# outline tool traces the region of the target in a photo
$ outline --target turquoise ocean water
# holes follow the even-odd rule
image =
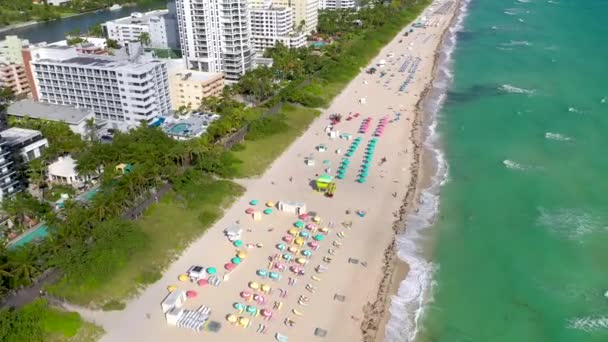
[[[466,341],[549,341],[553,342],[608,341],[608,299],[603,295],[608,289],[608,16],[608,0],[472,0],[467,6],[466,15],[444,49],[444,69],[433,101],[428,104],[431,112],[438,108],[436,129],[430,129],[427,147],[433,150],[441,167],[434,186],[424,195],[421,212],[409,219],[408,233],[399,239],[401,246],[400,256],[413,266],[391,306],[392,317],[387,330],[387,341],[455,342]],[[449,172],[442,172],[444,158]],[[419,245],[430,245],[430,249],[422,250]]]

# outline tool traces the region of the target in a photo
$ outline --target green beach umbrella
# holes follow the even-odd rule
[[[258,204],[258,200],[256,199],[254,199],[249,202],[251,206],[252,205],[256,205]]]
[[[344,177],[344,175],[340,174],[339,175],[338,174],[336,178],[342,180]]]
[[[206,270],[206,271],[209,275],[213,275],[217,273],[217,271],[215,267],[208,267]]]
[[[324,238],[324,236],[320,234],[315,235],[313,238],[315,241],[322,241]]]
[[[272,209],[268,208],[264,210],[263,213],[267,215],[272,213]]]
[[[304,223],[303,222],[298,220],[298,222],[297,220],[294,224],[294,226],[300,228],[304,226]]]
[[[244,244],[243,243],[241,240],[235,240],[233,243],[234,246],[236,247],[240,247]]]
[[[240,259],[242,258],[236,257],[235,257],[231,259],[231,262],[236,265],[240,264],[242,260]]]
[[[346,156],[351,157],[352,155],[352,153],[351,152],[347,152],[346,155]]]

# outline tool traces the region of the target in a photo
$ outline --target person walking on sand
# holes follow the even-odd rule
[[[293,182],[293,177],[290,176],[289,179],[290,182]]]

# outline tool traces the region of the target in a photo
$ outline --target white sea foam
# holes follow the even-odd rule
[[[529,0],[517,0],[518,2],[523,3],[530,3],[533,1]]]
[[[563,141],[567,141],[572,140],[572,138],[562,134],[558,133],[546,132],[545,134],[545,138],[550,140]]]
[[[503,165],[508,168],[514,170],[525,170],[529,168],[529,167],[523,165],[514,161],[507,159],[502,161]]]
[[[512,11],[507,11],[509,10],[505,11],[502,13],[509,15],[515,15],[518,14]]]
[[[496,48],[503,51],[511,51],[514,49],[510,47],[501,47],[499,46],[497,47]]]
[[[550,0],[546,1],[551,4],[559,4],[559,2]]]
[[[502,43],[499,45],[506,46],[530,46],[534,45],[530,42],[526,41],[516,41],[512,40],[507,43]]]
[[[525,20],[521,18],[518,18],[518,21],[523,23],[524,21],[525,23]]]
[[[605,98],[602,98],[600,102],[603,103],[604,103],[608,102],[608,97],[603,97]]]
[[[580,114],[585,113],[583,111],[577,108],[573,107],[569,107],[568,110],[569,112],[578,113]]]
[[[534,95],[537,91],[532,89],[533,90],[518,87],[508,84],[504,84],[499,87],[499,90],[510,93],[521,94]]]
[[[425,133],[424,149],[434,156],[436,164],[436,172],[432,178],[431,185],[421,192],[416,212],[409,215],[406,219],[406,228],[405,233],[397,237],[398,257],[409,265],[409,270],[406,277],[401,283],[397,294],[391,298],[390,312],[391,316],[385,330],[385,342],[409,342],[414,340],[419,330],[419,325],[423,316],[425,307],[432,299],[432,294],[434,286],[433,275],[439,266],[426,259],[422,251],[421,243],[425,238],[423,234],[433,223],[439,209],[439,195],[440,189],[448,180],[448,165],[443,153],[439,147],[439,135],[437,131],[438,113],[446,98],[446,92],[453,79],[453,75],[451,71],[452,55],[457,39],[456,34],[462,27],[469,1],[467,0],[461,4],[460,13],[453,26],[449,30],[441,50],[438,62],[438,74],[433,82],[432,96],[425,100],[425,111],[430,114],[429,118],[430,122]]]
[[[582,242],[584,238],[591,234],[603,232],[608,232],[608,226],[603,218],[581,209],[575,208],[565,208],[550,210],[543,208],[539,209],[540,214],[537,223],[557,235],[567,239]]]
[[[571,329],[582,330],[588,332],[595,332],[595,331],[608,329],[608,316],[589,316],[585,317],[581,317],[573,318],[568,320],[567,327]]]

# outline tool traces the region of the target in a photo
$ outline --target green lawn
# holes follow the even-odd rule
[[[163,197],[160,202],[151,206],[145,213],[143,217],[135,221],[147,237],[145,247],[135,253],[113,277],[106,284],[98,284],[93,288],[88,289],[63,287],[59,291],[75,303],[97,307],[101,305],[104,310],[119,310],[123,308],[122,301],[137,293],[138,289],[159,279],[163,270],[196,238],[205,232],[223,213],[223,209],[233,202],[245,190],[235,183],[225,180],[213,180],[206,176],[194,176],[185,181],[174,185],[175,189]]]
[[[93,342],[98,340],[103,334],[103,329],[96,325],[83,320],[78,313],[64,311],[54,308],[50,308],[45,312],[42,323],[45,334],[44,342]]]
[[[298,137],[307,129],[310,123],[321,113],[317,110],[300,106],[288,105],[283,106],[281,113],[285,115],[287,125],[288,129],[282,132],[268,136],[262,139],[252,141],[246,139],[242,144],[244,147],[230,153],[242,162],[237,164],[236,177],[241,178],[256,176],[262,174],[271,163]]]

